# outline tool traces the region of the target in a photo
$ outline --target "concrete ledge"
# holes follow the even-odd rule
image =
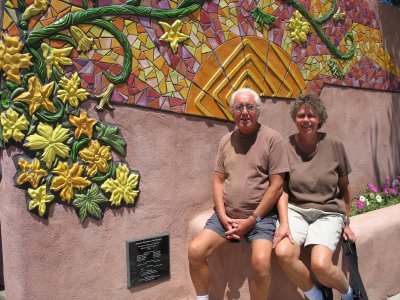
[[[398,249],[400,249],[400,204],[351,218],[351,225],[357,236],[357,248],[359,259],[359,268],[370,300],[383,300],[400,292],[400,259],[398,259]],[[209,263],[212,274],[210,293],[211,299],[250,299],[248,282],[251,277],[250,258],[251,251],[248,242],[225,244],[210,257]],[[272,262],[272,278],[270,299],[279,300],[297,300],[304,299],[301,292],[287,279],[280,269],[274,256]],[[205,222],[212,212],[211,210],[202,213],[192,219],[188,228],[194,237],[203,227]],[[347,276],[349,275],[345,255],[340,244],[334,255],[334,262],[341,267]],[[302,254],[302,258],[308,265],[310,260],[310,253],[306,248]],[[334,299],[340,299],[338,293],[334,292]]]

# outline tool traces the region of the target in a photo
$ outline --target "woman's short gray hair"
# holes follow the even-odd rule
[[[259,95],[253,90],[249,88],[240,88],[237,90],[231,95],[230,100],[230,107],[231,111],[233,109],[234,101],[237,95],[239,94],[246,93],[252,95],[255,101],[258,109],[260,107],[261,103],[261,99]]]
[[[307,94],[309,95],[301,95],[296,98],[290,105],[290,114],[293,120],[295,120],[297,112],[301,107],[308,108],[312,108],[318,116],[320,122],[318,125],[318,129],[320,129],[327,119],[328,117],[327,113],[326,108],[321,99],[316,95],[312,94]]]

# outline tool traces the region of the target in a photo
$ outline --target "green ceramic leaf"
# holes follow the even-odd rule
[[[263,25],[265,24],[268,25],[275,21],[276,19],[276,17],[265,13],[257,7],[252,11],[252,16],[255,21],[256,22]]]
[[[110,146],[120,155],[125,157],[126,153],[126,143],[124,139],[119,135],[119,132],[118,127],[114,126],[108,126],[103,123],[98,123],[95,130],[95,134],[97,139],[102,141],[106,144]]]
[[[92,184],[88,190],[86,194],[77,194],[75,199],[72,205],[79,209],[79,219],[82,223],[89,215],[97,219],[102,219],[103,215],[103,212],[99,205],[99,204],[108,202],[106,198],[99,188],[97,184]]]

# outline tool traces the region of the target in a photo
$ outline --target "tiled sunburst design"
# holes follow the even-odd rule
[[[190,114],[201,114],[212,117],[225,118],[232,120],[229,110],[229,98],[233,91],[241,87],[250,87],[263,96],[282,97],[293,97],[305,89],[305,85],[302,75],[285,51],[276,45],[260,38],[250,37],[233,39],[216,49],[213,56],[209,56],[194,78],[192,87],[189,92],[189,98],[194,100],[187,103],[186,112]]]
[[[298,43],[291,39],[291,30],[288,23],[298,10],[284,0],[234,1],[214,0],[205,2],[199,9],[178,19],[182,22],[180,33],[189,39],[178,42],[174,51],[169,42],[160,39],[165,33],[157,18],[135,15],[116,15],[107,17],[114,27],[124,35],[129,42],[131,54],[130,72],[125,81],[115,85],[111,100],[115,103],[122,103],[182,113],[194,114],[230,120],[230,116],[226,108],[226,101],[233,89],[243,86],[251,86],[265,96],[291,98],[304,91],[319,93],[324,84],[331,84],[400,92],[400,71],[383,46],[381,33],[377,19],[366,0],[336,1],[334,9],[342,18],[331,17],[319,26],[332,45],[345,54],[350,50],[344,38],[348,32],[354,36],[354,56],[346,60],[338,58],[329,48],[315,28],[308,33],[306,41]],[[71,53],[73,64],[65,68],[67,77],[77,71],[82,79],[82,86],[94,96],[104,93],[109,87],[109,82],[102,71],[118,76],[123,70],[126,53],[117,38],[106,29],[92,24],[76,24],[89,37],[93,38],[93,48],[86,52],[78,52],[75,48]],[[49,7],[42,13],[29,19],[27,26],[28,34],[47,27],[68,14],[102,7],[127,5],[125,0],[49,0]],[[17,9],[22,1],[8,0],[4,5],[3,30],[12,36],[19,35],[21,31]],[[313,19],[320,19],[329,14],[333,2],[329,0],[297,1]],[[160,10],[175,10],[181,7],[184,1],[144,0],[132,5]],[[259,24],[251,17],[254,8],[277,18],[270,24]],[[49,45],[56,48],[69,47],[65,41],[50,40]],[[162,22],[172,25],[177,19],[167,19]],[[32,5],[35,0],[25,0],[26,6]],[[61,34],[70,35],[66,28]],[[303,21],[310,22],[303,14]]]

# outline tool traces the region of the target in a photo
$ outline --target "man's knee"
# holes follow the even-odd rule
[[[188,248],[188,258],[190,263],[193,263],[205,260],[207,257],[204,247],[204,245],[201,245],[199,240],[197,238],[191,242]]]
[[[271,254],[266,251],[263,253],[252,254],[252,270],[254,278],[261,281],[269,280],[271,271]]]
[[[225,240],[213,232],[208,231],[204,229],[190,244],[188,250],[188,258],[190,263],[201,262],[207,260],[209,256],[213,253],[215,249],[219,247]]]

